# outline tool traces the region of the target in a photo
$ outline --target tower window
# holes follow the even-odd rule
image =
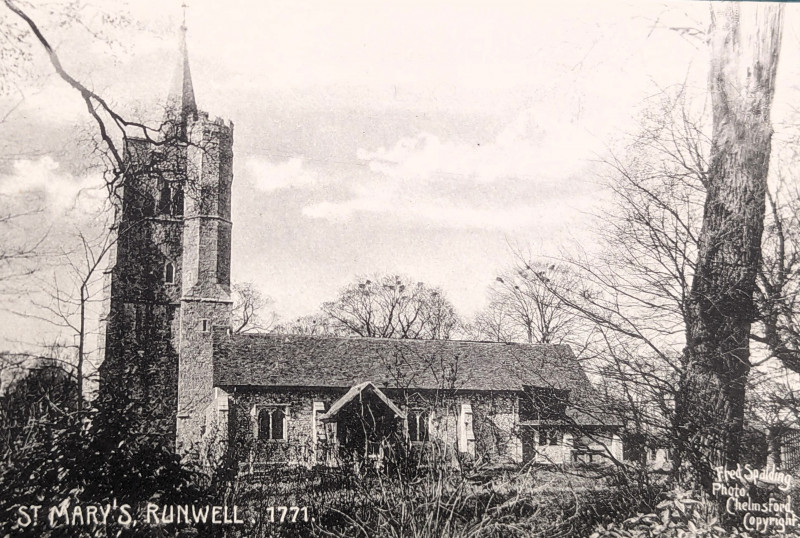
[[[184,212],[184,199],[182,187],[176,184],[175,191],[172,195],[172,214],[176,216],[183,216]]]
[[[173,263],[167,262],[165,266],[165,282],[168,284],[173,284],[175,281],[175,268]]]
[[[208,319],[201,319],[200,322],[201,331],[204,332],[209,332],[210,328],[210,323]]]
[[[145,196],[142,202],[142,217],[152,217],[154,213],[154,207],[155,203],[154,202],[153,197],[148,195],[149,196]]]
[[[172,191],[170,185],[165,183],[161,190],[159,202],[159,214],[171,214],[172,206]]]

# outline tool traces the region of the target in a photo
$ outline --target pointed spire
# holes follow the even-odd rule
[[[186,4],[183,4],[183,22],[180,28],[179,62],[176,68],[167,102],[167,109],[166,120],[179,121],[181,126],[185,128],[187,119],[197,114],[197,108],[194,93],[188,56],[188,51],[186,41]]]

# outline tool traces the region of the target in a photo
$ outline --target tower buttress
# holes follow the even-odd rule
[[[231,205],[233,124],[217,119],[211,121],[205,113],[199,111],[197,120],[188,124],[187,178],[183,238],[183,294],[181,300],[181,332],[177,421],[178,450],[188,454],[199,448],[202,440],[206,408],[213,398],[213,382],[212,327],[230,327],[231,303],[230,282],[231,236]]]

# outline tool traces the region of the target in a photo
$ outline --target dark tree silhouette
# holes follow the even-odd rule
[[[782,5],[744,5],[728,3],[712,8],[710,89],[712,108],[712,143],[698,256],[689,297],[683,372],[677,409],[679,429],[685,454],[703,485],[710,489],[714,465],[735,465],[739,460],[739,446],[743,428],[745,389],[750,368],[749,343],[751,325],[755,317],[754,293],[760,261],[772,131],[770,112],[781,39]]]

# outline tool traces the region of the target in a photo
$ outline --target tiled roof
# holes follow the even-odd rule
[[[462,391],[520,391],[525,386],[569,390],[570,408],[567,415],[578,424],[614,424],[620,422],[610,418],[597,407],[597,399],[589,381],[568,345],[540,345],[446,340],[410,340],[262,334],[227,334],[221,331],[214,334],[214,385],[222,387],[330,387],[349,388],[368,381],[381,388],[454,389]]]
[[[589,382],[569,347],[565,345],[533,345],[462,341],[349,338],[264,334],[244,334],[224,335],[215,334],[214,383],[218,386],[290,386],[349,387],[370,380],[378,387],[439,389],[448,388],[483,390],[521,390],[524,385],[571,390],[589,388]]]

